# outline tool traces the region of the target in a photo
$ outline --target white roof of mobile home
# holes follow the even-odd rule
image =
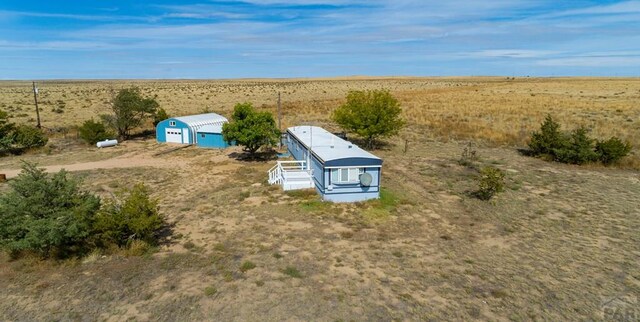
[[[193,127],[197,127],[205,125],[221,125],[229,121],[226,118],[218,114],[214,113],[208,113],[206,114],[202,114],[186,116],[177,117],[171,118],[178,120],[187,124]]]
[[[350,142],[344,140],[320,127],[312,126],[296,126],[288,128],[288,132],[295,136],[298,140],[313,152],[317,157],[323,160],[325,164],[330,165],[332,161],[348,159],[364,159],[375,160],[375,163],[382,164],[382,160],[378,157]]]

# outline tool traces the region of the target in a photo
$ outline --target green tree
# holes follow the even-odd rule
[[[400,116],[401,110],[399,102],[392,96],[388,90],[372,90],[370,91],[352,91],[347,94],[347,102],[334,111],[332,119],[347,131],[352,132],[365,139],[368,148],[372,148],[376,140],[381,137],[387,137],[397,134],[406,123]]]
[[[582,164],[595,161],[598,159],[598,155],[594,150],[594,140],[588,137],[587,131],[583,126],[571,132],[568,143],[566,143],[561,147],[553,149],[553,154],[556,160],[563,163]]]
[[[89,144],[96,144],[97,142],[105,140],[113,137],[113,133],[108,130],[102,122],[97,122],[92,119],[84,122],[78,129],[79,137],[83,140]]]
[[[164,217],[159,211],[157,200],[150,197],[148,189],[141,182],[130,189],[125,189],[117,193],[117,198],[106,201],[104,206],[96,216],[94,228],[95,236],[99,245],[106,246],[113,244],[120,246],[126,246],[134,240],[141,240],[151,244],[157,244],[159,231],[164,227]]]
[[[231,118],[231,122],[223,124],[222,133],[225,141],[230,144],[234,143],[243,146],[244,150],[253,156],[262,147],[275,145],[278,141],[280,134],[273,116],[267,112],[256,112],[251,103],[238,103],[234,108],[234,112]]]
[[[19,125],[15,127],[14,134],[14,142],[19,148],[23,149],[27,149],[44,146],[48,141],[48,139],[42,130],[37,128],[33,126],[25,125]]]
[[[623,141],[616,137],[611,137],[609,140],[597,141],[595,150],[600,160],[603,164],[608,165],[612,164],[618,161],[625,156],[629,154],[632,148],[631,144]]]
[[[32,251],[44,257],[54,256],[59,257],[64,257],[80,253],[88,248],[84,242],[91,232],[92,219],[100,207],[99,198],[81,189],[78,181],[68,177],[66,172],[62,170],[56,174],[50,176],[33,164],[25,163],[19,176],[10,182],[11,190],[0,197],[0,246],[15,255],[23,251]]]
[[[555,156],[554,151],[558,151],[566,148],[569,143],[567,135],[566,135],[560,131],[560,124],[554,121],[550,114],[546,116],[545,120],[542,124],[539,132],[534,132],[531,137],[529,144],[529,147],[534,155],[546,155]]]
[[[3,152],[9,149],[13,143],[14,139],[13,131],[16,126],[8,120],[8,114],[4,111],[0,110],[0,152]]]
[[[157,126],[158,123],[169,118],[170,117],[166,110],[162,108],[158,108],[155,113],[154,116],[153,125],[156,126]]]
[[[138,88],[121,89],[112,100],[111,105],[112,114],[108,115],[102,115],[102,119],[114,129],[115,129],[120,139],[126,139],[130,137],[132,130],[142,125],[146,119],[154,116],[159,106],[155,98],[143,98]]]

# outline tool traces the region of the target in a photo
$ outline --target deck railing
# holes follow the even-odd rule
[[[309,175],[303,177],[308,179],[311,174],[311,170],[307,169],[307,165],[306,161],[277,161],[277,164],[268,171],[269,177],[268,181],[270,185],[277,184],[282,184],[286,181],[297,180],[295,179],[301,178],[298,174],[305,173]]]

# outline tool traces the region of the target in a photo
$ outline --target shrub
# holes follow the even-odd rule
[[[0,110],[0,153],[4,152],[10,148],[14,140],[13,132],[15,125],[8,120],[8,114],[4,111]]]
[[[240,269],[243,273],[255,268],[256,268],[256,264],[250,261],[246,261],[241,264]]]
[[[545,155],[556,156],[554,151],[564,149],[568,144],[568,139],[566,135],[560,131],[560,124],[554,121],[551,115],[547,115],[541,127],[539,132],[534,132],[531,137],[529,144],[529,147],[534,155]]]
[[[632,148],[631,144],[627,142],[622,142],[619,138],[615,137],[611,137],[610,139],[602,141],[597,141],[595,150],[600,160],[603,164],[608,165],[614,163],[618,161],[622,158],[629,154]]]
[[[27,149],[44,146],[48,141],[48,139],[44,133],[39,129],[35,127],[26,125],[20,125],[15,128],[14,137],[15,144],[20,148]]]
[[[32,164],[24,163],[21,174],[9,184],[13,190],[0,197],[0,246],[14,255],[24,251],[31,251],[43,257],[55,256],[64,257],[81,253],[87,250],[85,241],[91,232],[91,223],[100,206],[100,199],[93,195],[80,189],[79,181],[67,177],[67,173],[63,170],[53,175],[49,175]]]
[[[113,135],[105,126],[102,122],[97,122],[92,119],[84,122],[78,130],[80,138],[89,144],[93,145],[100,141],[102,141],[111,138]]]
[[[155,126],[157,126],[158,123],[170,117],[166,111],[162,108],[158,108],[155,113],[154,115],[153,124]]]
[[[148,189],[141,183],[135,185],[132,189],[124,189],[117,193],[117,198],[106,202],[104,206],[96,216],[94,228],[96,235],[96,244],[103,246],[114,244],[120,246],[127,246],[132,240],[142,240],[152,245],[156,245],[158,241],[158,234],[164,225],[164,220],[163,215],[159,212],[157,200],[150,198]]]
[[[207,296],[211,296],[216,294],[217,293],[217,289],[216,288],[212,286],[209,286],[204,289],[204,294]]]
[[[284,274],[294,278],[302,278],[303,276],[301,272],[295,267],[291,266],[287,266],[282,272]]]
[[[608,165],[616,162],[625,156],[629,154],[632,148],[631,144],[622,142],[619,138],[613,137],[604,141],[599,141],[594,145],[595,140],[588,136],[588,132],[583,126],[577,129],[568,134],[559,131],[560,125],[554,121],[550,115],[548,115],[542,125],[540,131],[533,133],[529,144],[532,154],[537,156],[544,155],[548,156],[559,162],[578,164],[593,162],[600,160],[603,164]]]
[[[505,175],[503,171],[494,167],[489,166],[481,169],[480,171],[480,175],[478,179],[479,188],[476,194],[477,198],[484,200],[488,200],[492,198],[495,194],[504,191],[504,181]]]
[[[595,161],[598,159],[598,155],[594,150],[594,140],[587,136],[587,131],[584,127],[580,127],[572,132],[568,141],[562,147],[553,149],[553,153],[555,160],[563,163],[582,164]]]
[[[365,139],[368,148],[372,148],[376,140],[380,137],[385,137],[397,134],[400,130],[405,125],[405,121],[400,117],[402,111],[399,103],[396,98],[392,96],[388,90],[373,90],[369,91],[350,91],[347,96],[347,102],[335,110],[331,118],[344,129],[355,133]]]

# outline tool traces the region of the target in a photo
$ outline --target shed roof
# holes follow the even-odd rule
[[[222,133],[222,125],[204,125],[197,130],[198,133]]]
[[[207,113],[205,114],[192,115],[186,116],[176,117],[172,118],[185,123],[190,126],[195,127],[212,124],[218,124],[220,125],[229,121],[226,118],[218,114],[214,113]]]
[[[288,132],[294,136],[309,149],[310,146],[312,153],[322,160],[326,166],[375,165],[382,165],[382,160],[378,157],[350,142],[346,141],[322,128],[314,126],[297,126],[288,128]]]

